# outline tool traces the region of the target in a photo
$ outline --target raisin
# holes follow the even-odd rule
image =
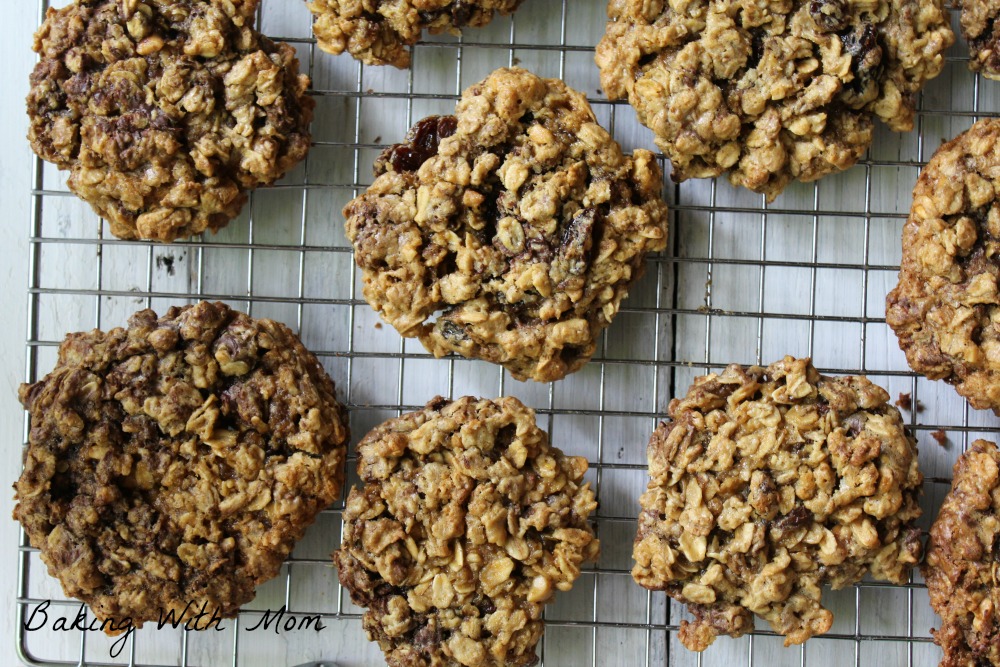
[[[852,56],[851,70],[856,78],[855,87],[865,87],[870,82],[878,79],[881,73],[882,59],[882,49],[878,42],[877,30],[870,23],[862,28],[841,36],[844,51]]]
[[[812,516],[811,512],[805,506],[797,506],[787,514],[778,519],[774,524],[775,528],[784,531],[789,530],[793,530],[809,522]]]
[[[595,208],[587,208],[580,211],[566,227],[560,245],[560,253],[566,260],[568,264],[568,273],[575,275],[580,275],[585,272],[589,264],[591,251],[593,244],[594,229],[597,222],[598,212]]]
[[[852,437],[857,437],[864,428],[864,422],[862,416],[858,413],[847,418],[845,421],[848,427],[848,431]]]
[[[375,174],[384,173],[387,164],[396,172],[415,171],[428,159],[437,153],[440,139],[452,136],[457,128],[457,119],[453,116],[431,116],[421,120],[408,132],[404,143],[394,145],[385,150],[375,162]]]
[[[751,44],[751,53],[747,63],[748,68],[755,68],[762,58],[765,50],[766,32],[761,28],[757,27],[750,30]]]
[[[441,334],[445,339],[456,342],[461,342],[467,340],[467,336],[463,327],[451,321],[440,322],[439,329]]]
[[[834,32],[842,30],[847,27],[849,18],[849,13],[843,0],[812,0],[809,6],[809,13],[819,27],[827,31]]]
[[[466,2],[458,1],[460,2],[455,2],[451,10],[452,24],[456,27],[461,27],[467,25],[472,16],[473,11],[471,5]]]

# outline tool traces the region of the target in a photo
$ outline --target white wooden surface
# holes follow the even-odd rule
[[[553,386],[517,383],[485,363],[429,359],[417,343],[402,341],[363,304],[342,228],[341,207],[354,193],[346,184],[370,182],[370,164],[380,145],[399,140],[410,123],[429,113],[448,113],[459,90],[512,61],[602,98],[590,50],[604,31],[602,0],[527,0],[515,19],[465,34],[466,48],[419,46],[412,72],[358,67],[347,55],[335,58],[309,48],[309,14],[300,0],[265,0],[262,28],[267,34],[294,38],[319,92],[314,147],[307,162],[276,188],[257,193],[245,215],[205,243],[168,246],[113,242],[98,245],[98,220],[72,196],[44,196],[39,305],[39,371],[52,366],[55,343],[68,331],[121,325],[132,311],[149,303],[160,311],[197,293],[231,300],[254,315],[276,317],[299,329],[306,344],[319,353],[352,410],[355,443],[373,424],[439,394],[515,395],[538,409],[557,446],[590,459],[601,502],[599,528],[604,550],[599,566],[548,609],[544,665],[696,665],[698,658],[678,645],[675,629],[684,609],[636,586],[627,575],[638,496],[645,484],[644,444],[676,387],[681,392],[707,364],[769,362],[785,354],[812,355],[818,367],[836,372],[864,369],[893,394],[910,391],[924,408],[911,422],[919,427],[926,527],[941,501],[955,456],[978,433],[996,438],[997,418],[967,409],[948,386],[912,378],[883,318],[885,293],[894,285],[900,233],[918,168],[940,142],[969,126],[973,109],[996,111],[1000,84],[983,81],[977,90],[962,61],[952,62],[924,94],[921,139],[880,130],[867,163],[816,185],[794,185],[764,213],[760,196],[704,181],[668,186],[677,261],[655,259],[607,336],[601,359]],[[30,167],[22,102],[33,57],[28,48],[36,11],[33,0],[5,0],[0,35],[4,100],[0,108],[0,253],[6,327],[0,327],[0,430],[4,439],[1,487],[17,478],[23,417],[13,393],[24,372],[25,297]],[[935,621],[923,589],[865,586],[826,594],[836,617],[832,635],[787,650],[771,635],[719,640],[703,656],[703,665],[936,665],[941,653],[926,640]],[[187,643],[187,664],[285,666],[323,658],[344,665],[382,665],[378,649],[365,641],[358,620],[329,620],[323,632],[247,633],[256,616],[242,617],[235,661],[233,622],[221,633],[193,633]],[[296,561],[282,576],[262,587],[250,610],[275,609],[287,601],[295,610],[355,614],[325,558],[339,540],[339,512],[324,514],[294,554]],[[16,536],[14,523],[0,517],[0,555],[8,576],[0,577],[0,664],[13,664]],[[137,634],[133,658],[136,663],[182,664],[181,631],[146,629]],[[627,149],[652,146],[650,133],[636,123],[630,107],[600,103],[594,109]],[[80,658],[80,634],[35,632],[27,640],[36,657],[75,662]],[[29,593],[34,599],[61,598],[59,588],[32,555]],[[110,640],[88,633],[84,659],[108,663]],[[63,176],[47,168],[45,190],[65,190]],[[949,444],[942,449],[929,435],[939,425],[949,430]],[[568,49],[508,49],[505,45],[559,45],[564,36]],[[10,492],[0,495],[0,515],[10,516]],[[367,93],[360,103],[349,91]]]

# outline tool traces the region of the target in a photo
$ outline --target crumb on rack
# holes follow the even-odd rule
[[[947,435],[945,431],[940,429],[934,431],[930,434],[937,442],[942,447],[946,446],[947,440]]]
[[[897,401],[895,403],[896,406],[903,410],[910,411],[912,410],[919,414],[924,411],[924,404],[918,400],[914,401],[909,392],[904,393],[899,393]]]

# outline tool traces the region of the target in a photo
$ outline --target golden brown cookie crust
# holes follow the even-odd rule
[[[1000,183],[1000,121],[988,118],[973,125],[971,129],[941,146],[921,173],[914,190],[912,207],[903,231],[903,253],[898,285],[887,295],[886,316],[912,369],[932,379],[945,379],[977,409],[992,409],[1000,415],[1000,316],[1000,296],[997,291],[998,261],[1000,250],[1000,199],[996,191]]]
[[[1000,39],[1000,24],[996,21],[1000,13],[1000,2],[996,0],[960,0],[961,12],[961,31],[968,44],[970,52],[969,69],[975,72],[981,72],[985,77],[1000,81],[1000,49],[997,44]]]
[[[70,334],[61,345],[57,367],[38,383],[20,386],[19,397],[32,418],[24,469],[16,485],[15,514],[52,575],[60,580],[66,594],[85,601],[98,619],[130,620],[137,627],[173,611],[182,622],[200,611],[230,618],[254,596],[254,587],[273,577],[317,513],[340,495],[349,434],[345,409],[336,401],[333,384],[319,363],[286,326],[268,319],[255,320],[220,303],[204,303],[170,310],[162,317],[147,309],[132,315],[127,329]]]
[[[916,500],[922,484],[915,441],[905,430],[899,411],[889,404],[889,394],[863,376],[832,378],[820,375],[808,359],[786,358],[767,367],[731,365],[722,373],[697,378],[685,398],[671,400],[668,420],[655,430],[648,447],[650,482],[642,497],[632,576],[643,587],[661,591],[686,604],[697,620],[681,623],[680,640],[689,650],[703,651],[721,634],[737,637],[753,629],[753,613],[765,618],[790,646],[830,629],[833,615],[821,605],[821,587],[827,583],[836,589],[858,582],[867,572],[877,579],[903,584],[922,553],[918,530],[911,525],[921,512]]]
[[[931,606],[943,618],[941,628],[932,634],[945,653],[939,667],[960,667],[1000,664],[1000,629],[995,612],[1000,604],[1000,590],[997,586],[1000,569],[997,564],[1000,559],[1000,453],[992,442],[977,439],[955,464],[951,488],[930,531],[926,562],[920,567],[928,588]]]
[[[357,604],[368,608],[361,621],[370,639],[379,643],[391,667],[430,665],[441,667],[522,667],[536,663],[535,647],[543,632],[542,610],[556,590],[569,591],[584,561],[596,560],[600,547],[587,518],[597,508],[593,493],[583,477],[588,465],[582,457],[567,456],[549,445],[546,434],[535,425],[534,412],[510,396],[495,401],[466,397],[450,402],[438,396],[422,410],[387,421],[370,432],[358,446],[358,473],[364,486],[352,488],[345,507],[343,545],[334,555],[341,581]]]
[[[39,156],[70,172],[68,187],[108,220],[112,233],[121,238],[169,241],[222,227],[239,214],[251,189],[273,183],[302,159],[309,149],[313,99],[305,94],[309,78],[300,74],[293,47],[264,38],[251,27],[257,0],[77,0],[61,10],[49,10],[33,44],[41,59],[33,71],[27,100],[30,144]]]
[[[411,56],[406,47],[416,44],[424,30],[432,34],[447,32],[460,35],[462,27],[482,27],[490,22],[495,14],[511,15],[524,0],[398,0],[390,2],[383,0],[314,0],[307,5],[316,18],[313,25],[313,31],[320,49],[336,55],[346,51],[359,61],[371,65],[392,65],[399,68],[409,68]]]
[[[878,0],[864,3],[839,0],[691,0],[668,3],[664,0],[609,0],[607,33],[596,49],[603,89],[611,99],[627,98],[672,163],[674,180],[717,176],[726,172],[731,182],[765,194],[772,201],[791,180],[810,181],[854,165],[872,142],[873,121],[877,118],[896,131],[912,129],[916,96],[924,82],[936,76],[944,65],[943,52],[955,39],[940,0]]]
[[[652,154],[641,149],[629,157],[597,122],[585,97],[556,79],[542,79],[522,69],[501,69],[465,91],[454,116],[425,118],[411,130],[406,143],[388,148],[375,163],[376,179],[366,192],[345,206],[346,230],[363,273],[365,300],[404,336],[417,338],[436,356],[455,353],[504,365],[517,379],[556,380],[580,368],[595,352],[597,335],[610,324],[627,292],[642,271],[645,254],[666,247],[667,208],[660,195],[663,178]]]

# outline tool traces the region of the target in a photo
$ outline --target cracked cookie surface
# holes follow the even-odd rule
[[[506,15],[512,14],[524,0],[311,0],[309,8],[316,18],[312,28],[319,47],[323,50],[336,55],[346,51],[366,65],[392,65],[399,68],[409,68],[411,56],[406,47],[416,44],[424,30],[432,34],[447,32],[460,35],[462,27],[482,27],[490,22],[495,14]]]
[[[863,3],[840,0],[696,0],[611,0],[608,5],[609,23],[596,55],[603,89],[610,99],[627,98],[673,165],[674,180],[728,175],[730,182],[775,198],[791,180],[810,181],[854,165],[871,143],[875,118],[897,131],[912,130],[916,96],[924,82],[941,72],[944,51],[955,39],[940,0],[875,0]]]
[[[890,405],[888,393],[864,377],[824,377],[805,359],[786,358],[767,367],[731,365],[722,373],[697,378],[685,397],[670,401],[669,418],[652,434],[647,453],[651,481],[642,497],[632,575],[639,584],[685,603],[697,620],[681,624],[679,638],[688,649],[702,652],[719,635],[738,637],[753,629],[753,613],[765,618],[790,646],[829,630],[834,617],[821,604],[821,587],[826,583],[837,589],[858,582],[867,572],[877,579],[903,584],[922,553],[918,529],[911,524],[921,514],[917,499],[921,484],[915,440],[905,431],[899,411]]]
[[[642,271],[645,254],[666,247],[667,208],[661,197],[662,175],[651,152],[639,150],[629,157],[597,122],[584,96],[555,79],[543,79],[517,68],[501,69],[465,91],[454,116],[430,117],[416,124],[403,143],[386,149],[375,163],[376,179],[366,192],[345,206],[346,230],[363,273],[365,300],[404,336],[417,338],[437,357],[453,352],[503,365],[518,379],[556,380],[580,368],[595,353],[597,335],[612,321],[629,289]]]
[[[137,627],[173,610],[182,623],[203,608],[228,618],[253,597],[255,587],[278,573],[283,561],[317,513],[338,497],[343,484],[348,431],[346,410],[336,401],[333,384],[319,363],[286,326],[268,319],[255,320],[220,303],[202,302],[192,307],[172,308],[160,319],[151,309],[134,314],[126,328],[70,334],[60,346],[57,367],[36,384],[20,386],[19,397],[32,418],[23,472],[15,485],[17,504],[13,512],[52,575],[60,580],[66,594],[85,601],[99,620],[128,618]]]
[[[985,77],[1000,81],[1000,24],[996,21],[1000,13],[1000,0],[961,0],[961,31],[968,44],[970,52],[969,69],[975,72],[981,72]]]
[[[273,183],[301,160],[309,149],[313,99],[305,94],[309,78],[300,74],[293,47],[260,36],[251,26],[257,0],[77,0],[61,10],[50,9],[33,42],[40,59],[31,76],[27,102],[30,144],[38,156],[69,172],[68,187],[108,221],[112,233],[121,238],[169,241],[222,227],[239,214],[252,188]]]
[[[938,667],[959,667],[1000,664],[1000,629],[995,612],[1000,603],[998,584],[1000,553],[1000,453],[993,442],[978,440],[955,463],[951,488],[930,531],[926,562],[920,567],[927,585],[931,606],[942,618],[941,628],[932,634],[944,651],[944,658]]]
[[[438,397],[422,410],[392,419],[373,429],[358,446],[358,472],[363,486],[352,488],[346,503],[343,545],[334,555],[341,581],[355,603],[368,608],[361,621],[370,639],[379,643],[390,667],[430,666],[443,667],[516,667],[536,664],[535,647],[543,632],[542,610],[556,590],[568,591],[580,573],[581,563],[597,559],[599,544],[587,519],[597,506],[590,485],[581,481],[588,466],[583,457],[566,456],[548,443],[546,434],[536,426],[534,412],[512,397],[490,400],[465,397],[451,402]]]
[[[1000,196],[1000,120],[988,119],[976,123],[966,132],[941,146],[924,168],[913,191],[913,202],[902,236],[902,262],[897,286],[887,295],[886,316],[912,369],[932,379],[945,379],[977,409],[991,409],[1000,414],[1000,295],[996,286],[1000,268]]]

